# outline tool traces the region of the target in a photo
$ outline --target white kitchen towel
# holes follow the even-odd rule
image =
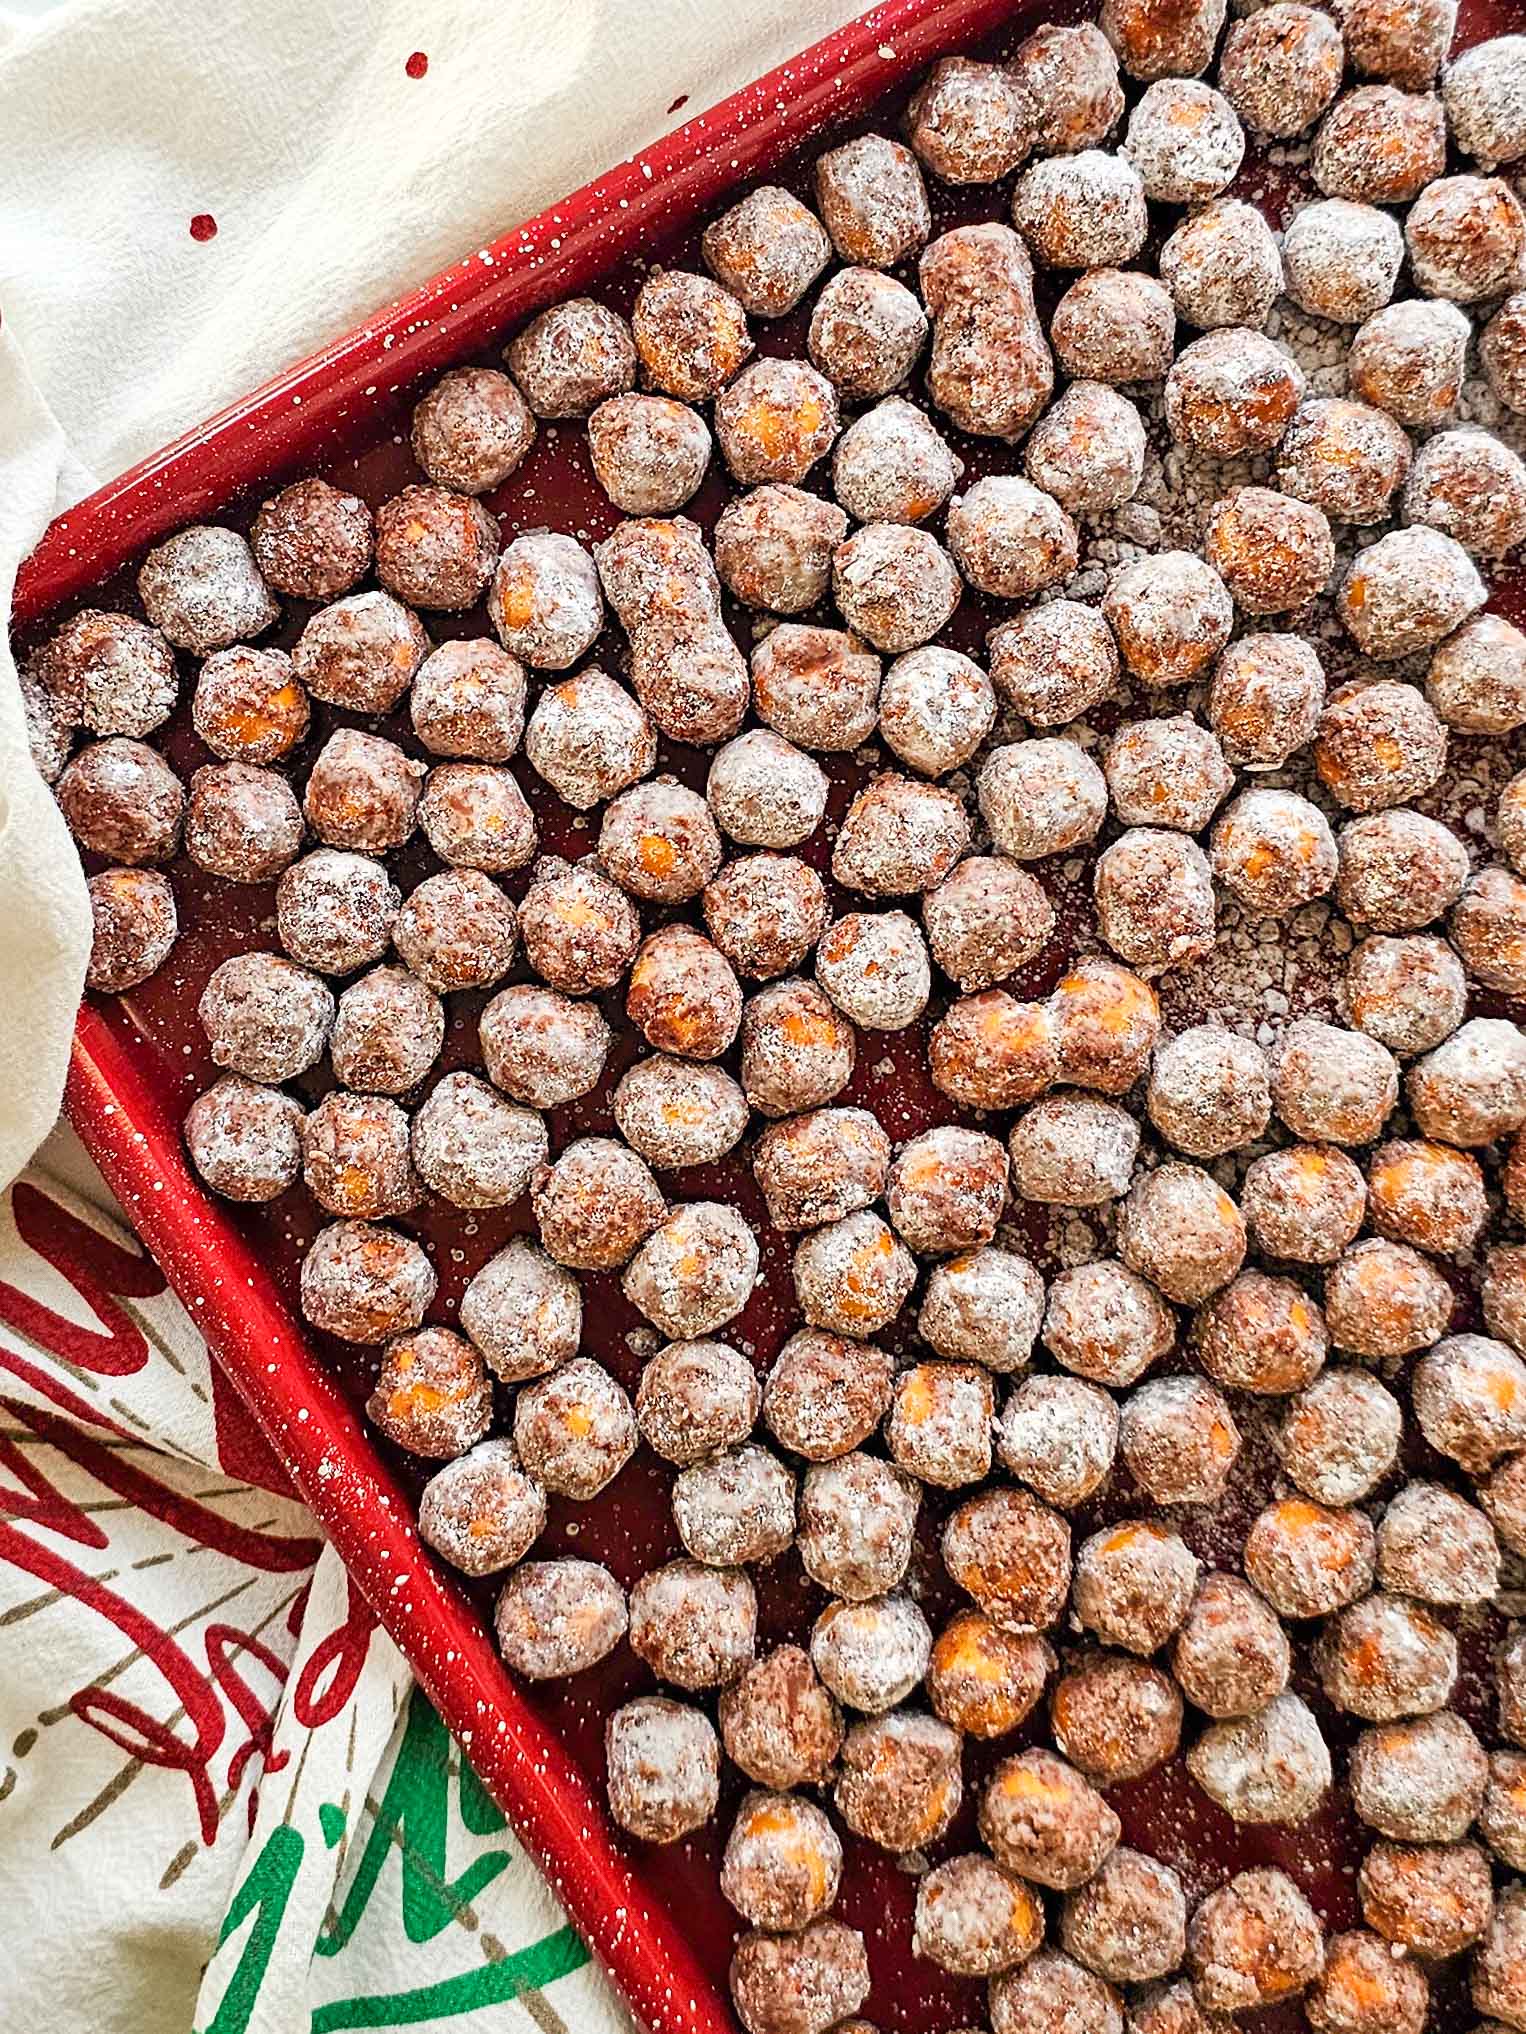
[[[134,1255],[79,1151],[61,1136],[0,1201],[0,1884],[9,1926],[0,1972],[0,2025],[28,2034],[333,2034],[345,2027],[613,2029],[620,2010],[546,1890],[290,1497],[153,1267]],[[107,477],[445,264],[641,146],[856,12],[861,0],[508,0],[219,0],[73,0],[38,23],[0,14],[0,603],[48,518]],[[14,667],[0,645],[0,1183],[12,1177],[54,1118],[90,936],[84,883],[51,799],[27,760]]]
[[[862,0],[536,0],[255,0],[77,0],[37,22],[0,11],[0,598],[7,610],[16,565],[57,510],[378,307],[653,139],[859,11]],[[88,904],[65,831],[27,764],[12,666],[0,652],[0,1182],[12,1175],[45,1132],[56,1109],[88,944]]]

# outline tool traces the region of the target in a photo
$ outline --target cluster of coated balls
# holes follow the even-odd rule
[[[950,1972],[988,1978],[995,2034],[1122,2034],[1163,2034],[1222,2034],[1229,2016],[1301,1994],[1317,2034],[1420,2034],[1432,1961],[1470,1950],[1477,2010],[1526,2030],[1526,1892],[1495,1894],[1491,1858],[1526,1872],[1526,1751],[1488,1750],[1450,1706],[1459,1664],[1448,1614],[1497,1592],[1501,1546],[1526,1557],[1526,1245],[1485,1255],[1482,1333],[1453,1334],[1448,1261],[1473,1255],[1490,1216],[1481,1152],[1512,1139],[1496,1184],[1526,1222],[1526,1037],[1507,1019],[1467,1016],[1469,988],[1526,995],[1526,772],[1501,794],[1489,867],[1414,804],[1444,778],[1449,732],[1502,736],[1526,723],[1526,638],[1485,606],[1480,568],[1526,536],[1526,466],[1493,435],[1454,423],[1470,340],[1501,403],[1526,415],[1526,214],[1497,168],[1526,158],[1526,37],[1481,44],[1446,67],[1451,0],[1278,0],[1224,28],[1225,0],[1105,0],[1100,27],[1042,27],[1004,64],[943,60],[910,102],[905,141],[867,134],[820,157],[813,209],[780,187],[755,189],[705,230],[702,272],[651,273],[628,320],[585,298],[543,312],[492,367],[451,372],[417,406],[411,444],[425,478],[378,509],[315,479],[267,501],[249,532],[191,527],[152,551],[138,579],[144,617],[85,609],[53,636],[25,675],[35,752],[95,873],[93,987],[130,991],[166,962],[178,930],[167,861],[275,890],[278,948],[224,961],[199,1001],[218,1079],[185,1119],[191,1159],[216,1192],[259,1202],[302,1180],[327,1215],[300,1282],[311,1324],[381,1351],[370,1417],[399,1446],[441,1463],[421,1499],[421,1536],[467,1575],[505,1575],[495,1621],[505,1659],[531,1680],[578,1673],[626,1639],[664,1685],[609,1719],[610,1809],[640,1839],[671,1843],[715,1815],[723,1752],[750,1782],[726,1842],[721,1885],[746,1923],[731,1981],[748,2034],[863,2034],[863,1939],[833,1916],[843,1844],[815,1789],[856,1836],[917,1859],[959,1810],[963,1738],[1004,1738],[1046,1702],[1052,1743],[998,1763],[977,1805],[981,1848],[923,1872],[914,1946]],[[1299,1823],[1333,1785],[1330,1749],[1291,1679],[1294,1626],[1308,1624],[1325,1699],[1362,1722],[1346,1778],[1372,1843],[1357,1884],[1365,1926],[1330,1939],[1290,1876],[1246,1870],[1192,1908],[1176,1872],[1126,1845],[1105,1791],[1174,1757],[1193,1706],[1192,1776],[1239,1823]],[[1357,931],[1340,1024],[1292,1022],[1271,1050],[1212,1022],[1164,1038],[1153,979],[1214,949],[1216,886],[1263,919],[1330,897]],[[1268,463],[1212,507],[1199,554],[1172,550],[1117,569],[1097,607],[1064,597],[1086,521],[1130,501],[1145,472],[1144,383],[1185,454]],[[596,1562],[531,1558],[551,1495],[592,1500],[644,1443],[669,1464],[681,1558],[623,1588]],[[751,1169],[793,1259],[801,1321],[764,1377],[724,1339],[758,1279],[758,1238],[730,1205],[670,1202],[660,1175],[732,1153],[760,1116]],[[928,1036],[932,1082],[960,1110],[1017,1112],[1005,1138],[949,1123],[895,1146],[872,1111],[843,1103],[861,1037],[919,1021],[938,970],[953,987]],[[584,419],[593,474],[625,520],[595,549],[548,530],[503,538],[486,505],[551,419]],[[1240,1453],[1235,1394],[1269,1402],[1286,1488],[1246,1534],[1242,1575],[1203,1569],[1171,1514],[1220,1500]],[[474,1275],[453,1328],[426,1323],[436,1271],[396,1219],[433,1194],[466,1211],[528,1195],[537,1226]],[[1092,849],[1111,814],[1120,829],[1094,859],[1095,953],[1034,1001],[1004,987],[1053,939],[1056,914],[1030,864]],[[1044,1278],[996,1237],[1008,1200],[1115,1212],[1115,1254]],[[613,1272],[661,1340],[632,1398],[581,1345],[580,1272]],[[1247,139],[1312,141],[1313,200],[1276,236],[1232,185]],[[792,1550],[830,1599],[804,1644],[757,1654],[752,1567]],[[597,998],[616,992],[646,1048],[611,1098],[618,1133],[551,1148],[544,1114],[597,1088],[615,1037]],[[895,760],[850,802],[830,870],[866,907],[838,916],[802,849],[824,822],[830,759],[877,738]],[[1319,397],[1262,326],[1278,297],[1350,329],[1348,397]],[[907,1584],[926,1487],[966,1492],[941,1530],[942,1561],[969,1603],[935,1635]],[[1423,683],[1380,674],[1332,693],[1298,617],[1333,585],[1334,613],[1368,660],[1425,659]],[[1127,678],[1151,695],[1203,686],[1205,711],[1127,720],[1096,755],[1064,733]],[[599,819],[587,860],[541,857],[517,753],[561,801]],[[1012,181],[1010,219],[932,235],[925,173],[950,186]],[[211,759],[184,786],[148,737],[177,706],[180,651],[200,659],[190,718]],[[976,480],[907,386],[923,356],[930,406],[960,432],[1023,444],[1021,470]],[[313,701],[367,717],[407,708],[417,749],[346,724],[290,779]],[[968,586],[1020,606],[990,634],[987,666],[936,642]],[[478,1026],[482,1070],[437,1078],[450,994],[492,990]],[[756,358],[749,322],[793,312],[833,261],[800,358]],[[1145,1505],[1073,1547],[1070,1519],[1122,1462]],[[1454,1481],[1396,1478],[1406,1411],[1375,1368],[1405,1363],[1412,1420]],[[1526,1630],[1498,1658],[1499,1736],[1526,1747]],[[736,487],[709,541],[682,515],[717,447]],[[494,636],[432,643],[417,614],[485,603]],[[704,795],[656,772],[659,739],[714,750]],[[1305,750],[1341,824],[1294,791],[1255,783]],[[421,830],[441,867],[403,896],[384,859]],[[919,1282],[920,1359],[900,1366],[878,1345]],[[609,609],[624,630],[629,686],[584,663]],[[722,619],[721,588],[772,621],[747,659]],[[290,651],[264,646],[281,595],[315,605]],[[1333,529],[1396,522],[1337,575]],[[1146,273],[1147,202],[1187,208]],[[311,1108],[285,1089],[327,1056],[338,1085]],[[1033,266],[1076,273],[1044,328]],[[969,764],[984,841],[945,781]],[[492,1434],[494,1384],[516,1386],[510,1433]],[[989,748],[1002,706],[1033,732]],[[1060,1655],[1048,1636],[1070,1618],[1087,1642]],[[796,620],[831,599],[845,628]],[[830,454],[830,494],[802,485]]]

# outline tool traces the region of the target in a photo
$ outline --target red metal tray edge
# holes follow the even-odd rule
[[[189,1174],[178,1135],[122,1038],[88,1001],[80,1009],[64,1105],[76,1131],[359,1587],[634,2013],[651,2030],[730,2034],[735,2022],[674,1917],[614,1845],[603,1810],[564,1748],[523,1701],[480,1620],[419,1545],[406,1500],[233,1222]],[[888,0],[307,358],[118,477],[55,520],[17,577],[11,623],[25,627],[97,583],[158,537],[256,486],[321,460],[354,404],[398,389],[488,344],[509,325],[589,282],[640,240],[644,221],[679,222],[828,122],[864,108],[933,56],[1024,12],[1023,0]]]

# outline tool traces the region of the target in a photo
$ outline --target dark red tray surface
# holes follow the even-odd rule
[[[716,1886],[717,1832],[728,1826],[729,1795],[711,1832],[659,1853],[610,1834],[601,1813],[603,1717],[652,1678],[624,1646],[595,1673],[526,1694],[509,1681],[482,1627],[494,1591],[443,1578],[413,1540],[407,1514],[426,1467],[377,1442],[354,1415],[374,1379],[375,1355],[294,1327],[299,1257],[323,1219],[299,1187],[265,1209],[210,1204],[179,1158],[178,1121],[214,1074],[193,1009],[209,970],[228,953],[273,944],[273,890],[229,886],[181,861],[173,869],[184,931],[170,963],[139,991],[83,1009],[69,1103],[78,1129],[370,1599],[527,1843],[543,1858],[577,1923],[650,2025],[726,2028],[725,1973],[737,1922]],[[271,484],[314,469],[376,503],[419,476],[406,447],[406,412],[422,381],[463,360],[492,360],[516,324],[545,303],[585,287],[625,311],[650,264],[698,266],[696,213],[761,171],[805,191],[823,125],[844,133],[898,119],[908,75],[945,50],[1009,46],[1039,19],[1077,19],[1086,9],[972,0],[903,0],[869,15],[721,107],[455,269],[60,518],[21,574],[14,610],[22,647],[84,600],[133,608],[132,563],[164,531],[210,515],[242,525]],[[1333,1928],[1355,1920],[1356,1827],[1343,1801],[1295,1831],[1238,1829],[1173,1765],[1112,1794],[1130,1840],[1177,1867],[1193,1897],[1247,1863],[1275,1861],[1293,1872]],[[950,1979],[909,1953],[914,1877],[874,1848],[851,1842],[839,1911],[869,1938],[875,1988],[865,2010],[886,2030],[924,2034],[983,2019],[983,1987]],[[554,1502],[543,1548],[603,1559],[624,1583],[680,1550],[667,1507],[670,1471],[644,1451],[592,1506]],[[620,519],[592,479],[581,428],[551,426],[491,505],[508,535],[548,525],[596,541]],[[763,1236],[763,1281],[727,1334],[764,1370],[795,1322],[788,1243],[770,1228],[745,1158],[664,1177],[672,1199],[721,1198],[739,1205]],[[927,1081],[923,1034],[864,1038],[847,1100],[873,1107],[896,1138],[955,1115]],[[399,1225],[428,1239],[441,1279],[431,1318],[453,1321],[464,1284],[509,1235],[533,1229],[527,1205],[469,1216],[435,1201]],[[652,1333],[611,1277],[584,1277],[585,1347],[632,1389]],[[1272,1489],[1274,1467],[1249,1409],[1247,1449],[1229,1508],[1182,1528],[1205,1560],[1233,1561],[1245,1525]],[[761,1641],[803,1637],[824,1599],[790,1555],[759,1576]],[[594,836],[518,758],[512,768],[540,821],[542,851],[585,854]],[[914,1576],[934,1626],[956,1606],[934,1543],[951,1499],[929,1491]],[[1059,916],[1056,935],[1016,989],[1041,995],[1062,972],[1082,899],[1046,869]],[[625,1038],[595,1096],[551,1117],[553,1149],[583,1131],[610,1132],[609,1091],[637,1051]],[[980,1777],[994,1760],[1041,1734],[1042,1710],[1017,1737],[966,1750],[966,1808],[938,1855],[969,1847]],[[1005,215],[1007,185],[961,194],[933,187],[934,227]],[[456,997],[440,1070],[475,1064],[478,997]],[[1483,1723],[1489,1619],[1465,1634],[1464,1712]],[[1279,217],[1297,183],[1253,162],[1237,187]],[[801,353],[804,318],[752,322],[760,354]],[[210,759],[181,710],[163,746],[182,775]],[[1078,1531],[1138,1507],[1121,1468],[1103,1499],[1077,1516]],[[993,615],[967,595],[947,638],[978,653]],[[1012,465],[1011,449],[951,434],[970,476]],[[1519,18],[1517,7],[1465,4],[1466,42]],[[483,613],[425,617],[432,638],[488,633]],[[332,726],[357,718],[320,708],[295,764],[303,770]],[[659,766],[701,783],[708,757],[666,745]],[[688,513],[709,528],[727,492],[714,470]],[[422,838],[396,859],[405,888],[437,865]],[[835,769],[829,821],[841,815],[856,780],[851,764]],[[592,661],[623,670],[624,640],[611,626]],[[1439,1987],[1434,2026],[1458,2026],[1458,1997]],[[291,642],[311,609],[290,602],[276,641]],[[1299,1677],[1335,1743],[1350,1734]],[[1048,1224],[1032,1219],[1026,1243],[1044,1267]],[[752,619],[733,606],[727,617],[745,650]],[[384,729],[419,754],[404,713]],[[311,1098],[332,1082],[326,1071],[296,1085]],[[805,852],[824,869],[829,850],[821,834]],[[1296,2008],[1259,2024],[1300,2026]]]

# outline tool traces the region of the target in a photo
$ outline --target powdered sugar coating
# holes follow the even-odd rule
[[[903,1581],[910,1560],[921,1492],[913,1477],[869,1455],[854,1451],[809,1466],[801,1483],[798,1544],[801,1563],[810,1578],[838,1597],[851,1601],[865,1601],[894,1589]]]
[[[1308,205],[1295,214],[1284,235],[1283,250],[1287,293],[1301,308],[1315,315],[1341,323],[1358,324],[1389,303],[1403,259],[1403,241],[1396,221],[1376,207],[1339,198],[1327,198]]]
[[[320,1231],[302,1262],[300,1293],[303,1315],[314,1326],[353,1342],[379,1343],[417,1328],[436,1290],[436,1273],[426,1253],[416,1241],[382,1225],[358,1221],[336,1221]],[[426,1342],[422,1353],[426,1373],[438,1358],[443,1390],[460,1395],[443,1400],[441,1425],[424,1436],[453,1444],[441,1448],[448,1456],[462,1452],[485,1433],[492,1408],[485,1384],[462,1353],[467,1345],[447,1330],[427,1330],[428,1336],[446,1335],[444,1343]],[[401,1392],[403,1400],[394,1417],[404,1419],[410,1411],[405,1347],[394,1352],[387,1389]],[[419,1410],[427,1420],[433,1388],[422,1399]]]
[[[1040,153],[1073,152],[1099,146],[1124,112],[1123,95],[1118,82],[1118,61],[1105,35],[1091,22],[1074,25],[1041,24],[1018,46],[1010,65],[1036,106],[1043,109],[1034,148]]]
[[[1212,1504],[1219,1500],[1240,1453],[1240,1433],[1226,1399],[1211,1385],[1193,1376],[1174,1376],[1142,1383],[1128,1396],[1119,1417],[1118,1447],[1135,1482],[1159,1504]]]
[[[1244,153],[1245,137],[1235,107],[1219,92],[1195,79],[1163,78],[1149,85],[1130,115],[1124,151],[1143,182],[1146,198],[1163,203],[1186,204],[1215,198],[1233,182]]]
[[[499,1647],[512,1670],[528,1680],[558,1679],[587,1670],[614,1649],[627,1629],[627,1605],[623,1590],[608,1570],[595,1562],[564,1558],[521,1564],[513,1570],[498,1599],[494,1616]]]
[[[1446,423],[1454,413],[1463,382],[1466,352],[1472,329],[1466,314],[1448,302],[1423,299],[1406,299],[1373,313],[1354,334],[1348,356],[1348,379],[1353,392],[1365,402],[1385,410],[1400,423],[1414,428]]]
[[[1094,1878],[1067,1896],[1062,1909],[1060,1931],[1066,1950],[1093,1973],[1115,1982],[1137,1982],[1166,1975],[1179,1967],[1184,1956],[1187,1901],[1176,1871],[1137,1850],[1118,1844],[1103,1862]]]
[[[1118,1443],[1119,1415],[1112,1398],[1098,1387],[1064,1376],[1035,1375],[1020,1383],[1007,1400],[996,1430],[996,1450],[1001,1463],[1048,1504],[1063,1511],[1083,1503],[1103,1482],[1111,1469]]]
[[[444,642],[427,656],[415,675],[409,697],[410,719],[420,742],[434,754],[501,764],[516,752],[523,732],[527,675],[517,658],[483,639],[460,639]]]
[[[874,1432],[891,1401],[893,1365],[887,1353],[872,1343],[809,1329],[795,1332],[785,1344],[765,1382],[762,1411],[766,1424],[783,1446],[813,1462],[833,1459],[856,1447]]]
[[[708,225],[701,240],[705,262],[751,315],[780,318],[792,310],[831,258],[831,243],[819,220],[793,194],[776,185],[758,186]]]
[[[1206,330],[1224,327],[1257,328],[1263,323],[1283,285],[1282,255],[1267,223],[1257,208],[1234,198],[1219,198],[1189,215],[1171,233],[1159,253],[1159,271],[1178,316],[1187,323]],[[1169,352],[1156,371],[1163,373],[1169,364]]]
[[[278,619],[280,609],[260,573],[246,539],[238,532],[218,526],[194,525],[172,535],[149,552],[138,574],[138,592],[149,620],[177,647],[202,655],[260,635]]]
[[[230,1073],[215,1082],[194,1100],[185,1117],[184,1133],[187,1149],[199,1176],[215,1192],[236,1201],[259,1202],[275,1198],[294,1182],[301,1165],[303,1110],[299,1101],[281,1091]]]
[[[923,244],[930,230],[930,212],[926,189],[915,156],[903,145],[880,135],[863,135],[820,156],[814,177],[819,210],[840,259],[880,269],[891,267]]]
[[[303,837],[303,816],[289,782],[276,772],[236,761],[203,766],[192,774],[185,814],[183,845],[188,859],[207,872],[240,884],[271,881],[295,859]]]
[[[173,709],[179,689],[175,659],[164,634],[131,616],[88,608],[76,613],[39,651],[31,667],[33,675],[51,697],[67,722],[82,724],[96,735],[142,737],[161,724]]]
[[[179,933],[174,890],[168,877],[157,871],[134,868],[108,868],[88,877],[87,884],[92,916],[92,945],[86,972],[86,987],[108,993],[121,993],[151,978],[170,956]]]
[[[1086,150],[1074,154],[1050,156],[1035,163],[1019,177],[1012,199],[1012,220],[1037,259],[1046,267],[1088,269],[1120,265],[1138,255],[1147,232],[1146,193],[1140,174],[1128,155]]]
[[[1102,772],[1076,742],[1059,738],[1042,738],[1004,745],[989,752],[976,782],[980,811],[999,850],[1019,861],[1040,860],[1080,846],[1097,835],[1107,810],[1107,784]]]
[[[927,384],[934,403],[959,427],[977,434],[1014,439],[1033,421],[1048,400],[1053,388],[1053,361],[1034,302],[1032,261],[1021,237],[1009,228],[994,223],[954,228],[927,247],[918,265],[923,298],[935,324]]]
[[[1423,293],[1467,304],[1497,294],[1514,279],[1526,248],[1526,216],[1509,185],[1503,179],[1461,175],[1438,178],[1418,195],[1405,221],[1405,241],[1415,282]]]
[[[1238,1823],[1297,1824],[1315,1812],[1333,1783],[1330,1753],[1313,1713],[1296,1694],[1282,1693],[1256,1714],[1212,1724],[1187,1754],[1188,1767],[1203,1790]]]
[[[719,1746],[714,1727],[702,1711],[661,1696],[645,1696],[626,1703],[612,1713],[604,1731],[610,1815],[622,1827],[645,1842],[673,1843],[710,1820],[718,1804],[720,1765]]]
[[[466,367],[448,373],[428,391],[414,410],[410,439],[415,458],[431,482],[472,495],[491,493],[509,477],[527,454],[536,434],[535,419],[519,390],[506,374],[489,368]]]
[[[835,384],[843,400],[870,400],[904,384],[927,340],[930,322],[919,300],[905,285],[871,267],[851,267],[837,271],[817,295],[806,341],[811,362]]]
[[[1235,110],[1257,134],[1284,140],[1307,131],[1327,108],[1340,88],[1345,53],[1340,31],[1325,13],[1292,0],[1278,0],[1230,26],[1219,59],[1219,83]]]
[[[536,1170],[547,1161],[548,1146],[546,1125],[535,1112],[512,1104],[471,1073],[458,1071],[445,1075],[415,1113],[412,1126],[412,1156],[418,1172],[430,1188],[458,1208],[502,1207],[514,1204],[526,1190]]]
[[[310,768],[302,806],[311,829],[329,846],[378,853],[403,844],[415,830],[425,767],[388,740],[351,727],[335,728]]]
[[[1526,152],[1526,35],[1505,35],[1482,41],[1459,53],[1445,68],[1441,89],[1449,127],[1456,146],[1486,169],[1518,161]]]
[[[731,1076],[716,1066],[658,1054],[635,1063],[623,1076],[612,1097],[613,1114],[623,1138],[653,1166],[662,1169],[715,1163],[738,1143],[748,1123],[746,1098]]]
[[[307,600],[327,601],[347,592],[369,569],[373,547],[373,519],[369,507],[358,497],[314,477],[297,481],[261,505],[250,530],[252,553],[267,584],[278,592]]]
[[[642,706],[604,672],[592,668],[542,691],[525,730],[525,753],[532,766],[564,802],[581,811],[603,802],[649,774],[656,762],[656,740],[651,721]]]
[[[546,1501],[542,1488],[521,1470],[512,1441],[505,1436],[485,1440],[438,1471],[425,1486],[419,1501],[419,1537],[459,1571],[476,1577],[513,1567],[531,1548],[545,1525]]]
[[[757,1276],[759,1252],[756,1236],[737,1209],[715,1202],[700,1201],[682,1205],[645,1238],[628,1265],[621,1283],[626,1296],[663,1334],[675,1340],[709,1335],[743,1312]]]
[[[598,401],[634,386],[637,361],[630,327],[616,312],[584,296],[553,305],[530,322],[513,341],[504,357],[535,415],[546,419],[586,415]]]
[[[515,1238],[485,1263],[468,1284],[461,1300],[460,1323],[497,1377],[512,1383],[544,1374],[571,1359],[578,1346],[582,1319],[580,1291],[576,1279],[532,1242]]]
[[[393,927],[393,941],[398,955],[415,975],[438,993],[489,986],[506,974],[517,948],[517,918],[512,902],[486,873],[471,869],[448,869],[423,881],[404,900]]]
[[[711,455],[710,429],[695,409],[666,397],[629,392],[599,403],[588,419],[588,446],[595,477],[611,501],[628,515],[666,514],[683,506],[699,488]]]

